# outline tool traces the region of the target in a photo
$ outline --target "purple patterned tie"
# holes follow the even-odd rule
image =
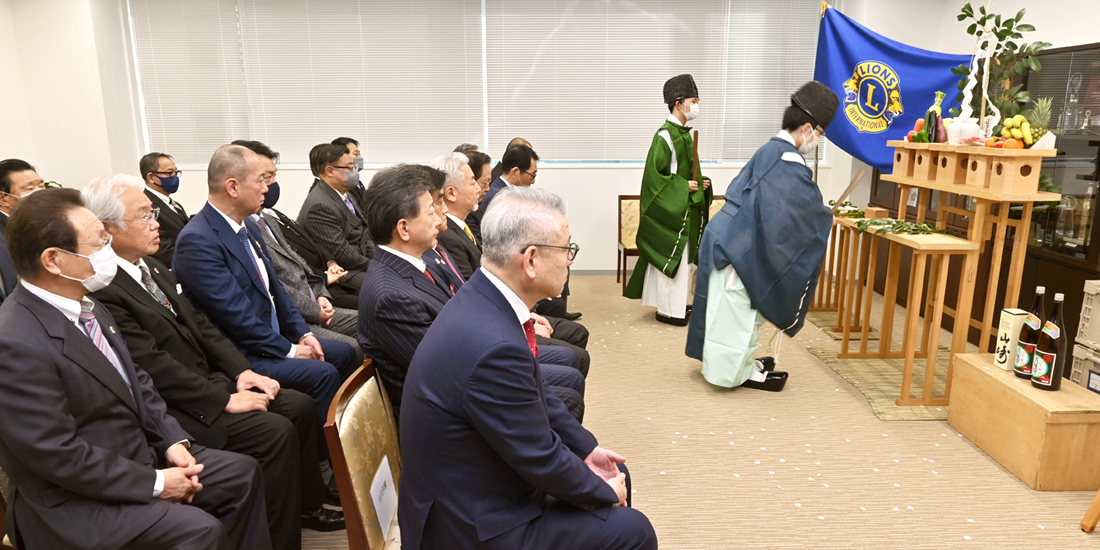
[[[344,203],[353,214],[356,214],[356,210],[353,205],[351,201],[349,196],[346,193],[344,196]]]
[[[91,339],[93,343],[107,358],[112,365],[118,372],[126,384],[132,396],[133,396],[132,386],[124,370],[118,357],[104,336],[97,320],[92,311],[93,304],[86,302],[82,302],[79,319],[86,333]]]

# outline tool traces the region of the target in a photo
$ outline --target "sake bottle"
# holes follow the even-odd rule
[[[1039,333],[1042,327],[1045,307],[1044,303],[1045,287],[1039,285],[1036,289],[1033,305],[1020,330],[1014,372],[1017,377],[1030,380],[1032,376],[1032,360]]]
[[[1063,375],[1063,371],[1066,358],[1067,337],[1064,333],[1064,326],[1062,315],[1063,294],[1057,293],[1054,298],[1055,302],[1053,312],[1042,328],[1035,350],[1032,368],[1032,385],[1037,388],[1050,391],[1059,390]]]

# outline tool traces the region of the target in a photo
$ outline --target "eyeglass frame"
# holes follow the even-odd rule
[[[541,247],[548,247],[553,248],[564,249],[568,251],[567,258],[569,261],[573,261],[576,257],[579,252],[580,248],[578,244],[571,242],[569,246],[554,245],[546,244],[541,244],[535,243],[528,246]]]
[[[336,169],[341,170],[349,170],[349,171],[353,170],[357,172],[360,172],[364,169],[357,166],[346,166],[328,165]]]
[[[105,242],[89,243],[84,243],[78,242],[76,246],[84,245],[94,247],[96,247],[95,250],[97,252],[112,244],[113,240],[113,235],[108,234]],[[71,254],[80,255],[74,251],[68,251],[61,247],[53,247]]]
[[[177,170],[173,171],[151,171],[151,173],[160,177],[166,177],[171,178],[183,173],[183,170]]]
[[[145,222],[147,228],[151,227],[153,221],[158,219],[161,211],[160,207],[155,207],[147,214],[141,218],[133,219],[128,219],[122,218],[121,221],[130,222],[137,221],[141,221]]]
[[[520,170],[520,171],[525,174],[529,175],[532,179],[536,179],[537,177],[537,170],[533,173],[526,170]]]

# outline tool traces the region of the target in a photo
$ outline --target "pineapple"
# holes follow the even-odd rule
[[[1050,122],[1052,98],[1048,97],[1046,98],[1040,98],[1033,102],[1034,108],[1029,119],[1032,135],[1032,142],[1037,141],[1046,134],[1048,133],[1048,126]]]

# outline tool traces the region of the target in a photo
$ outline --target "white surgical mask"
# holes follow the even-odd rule
[[[698,104],[693,104],[689,106],[689,110],[684,112],[685,118],[688,122],[694,119],[699,115],[699,108]]]
[[[807,155],[815,150],[818,144],[817,135],[815,131],[811,130],[808,138],[803,134],[803,144],[797,148],[802,155]]]
[[[79,282],[90,292],[95,292],[109,286],[116,274],[118,267],[118,258],[109,242],[102,249],[90,255],[83,255],[61,249],[59,250],[68,254],[89,259],[95,274],[83,280],[61,274],[63,278]]]

